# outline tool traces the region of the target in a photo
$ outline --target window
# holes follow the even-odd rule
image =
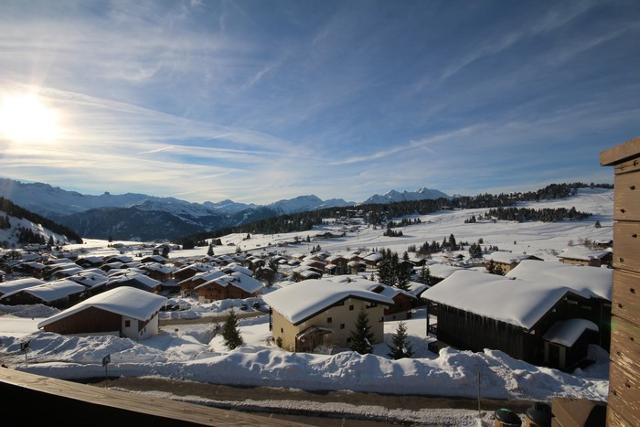
[[[332,317],[328,317],[327,319],[327,323],[332,323]]]
[[[131,324],[130,320],[125,320],[125,322],[124,323],[126,328],[130,327],[131,325]]]
[[[345,324],[343,323],[341,324],[340,325],[340,329],[345,329]]]
[[[376,302],[372,302],[370,303],[365,307],[369,308],[372,308],[377,306],[377,303]]]
[[[354,310],[354,305],[349,305],[349,310],[352,311]]]
[[[285,332],[284,331],[282,327],[281,329],[281,333]]]
[[[351,343],[351,339],[349,336],[347,339],[347,343]]]

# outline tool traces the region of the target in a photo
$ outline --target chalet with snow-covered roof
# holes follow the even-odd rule
[[[127,286],[150,292],[157,293],[161,291],[161,282],[145,275],[141,273],[128,271],[123,274],[109,278],[108,288],[115,288],[123,286]]]
[[[363,262],[369,267],[376,267],[383,257],[381,253],[379,252],[372,252],[363,257]]]
[[[143,263],[140,267],[148,276],[158,281],[163,282],[170,280],[172,275],[173,270],[173,266],[154,262],[150,262],[148,263]]]
[[[323,271],[311,266],[305,265],[301,265],[291,270],[291,280],[298,282],[313,279],[318,279],[322,277]]]
[[[533,282],[542,281],[551,286],[564,286],[573,290],[579,294],[589,296],[578,305],[573,305],[572,316],[586,319],[596,324],[598,331],[598,344],[605,349],[609,350],[611,333],[612,289],[612,270],[604,268],[576,266],[550,262],[540,263],[536,261],[525,260],[507,274],[506,277],[520,279]]]
[[[42,304],[52,306],[58,308],[64,308],[82,299],[86,290],[85,286],[79,284],[70,280],[63,279],[22,289],[3,295],[0,299],[0,303],[9,305],[30,304]]]
[[[85,300],[39,323],[38,327],[47,332],[52,332],[60,334],[78,334],[82,335],[99,334],[113,334],[138,340],[147,338],[158,334],[158,312],[167,301],[164,297],[127,286],[122,286],[99,294]]]
[[[164,257],[160,255],[149,255],[142,258],[141,258],[140,262],[143,263],[154,263],[165,264],[168,260]]]
[[[28,261],[26,262],[22,262],[18,264],[12,268],[13,271],[28,275],[33,277],[42,278],[46,265],[40,262],[34,261]]]
[[[194,263],[180,268],[174,272],[174,279],[179,282],[183,281],[194,276],[195,274],[207,271],[212,268],[211,265],[200,263]]]
[[[429,285],[431,286],[435,285],[448,277],[457,271],[463,270],[463,268],[455,266],[448,264],[435,263],[425,266],[425,269],[428,269],[429,275]],[[421,271],[421,267],[417,271],[418,275]]]
[[[542,259],[533,255],[523,254],[516,254],[509,252],[501,251],[497,251],[484,256],[485,266],[489,272],[493,273],[504,274],[508,273],[512,269],[516,267],[519,263],[525,260],[529,260],[542,261]]]
[[[257,296],[263,287],[261,282],[252,277],[240,272],[234,272],[230,274],[224,275],[197,286],[193,289],[201,302],[208,302],[227,299],[243,299]]]
[[[612,258],[612,252],[609,250],[590,249],[585,246],[572,246],[565,249],[558,255],[558,259],[565,264],[598,267],[605,265],[607,266],[611,266]]]
[[[25,278],[7,281],[0,284],[0,297],[13,293],[20,290],[44,284],[44,281],[33,277],[28,277],[30,278]]]
[[[429,301],[429,312],[437,316],[437,325],[430,325],[428,316],[428,332],[436,335],[439,341],[460,349],[481,351],[485,348],[501,350],[514,357],[533,363],[569,370],[586,358],[588,344],[602,344],[601,329],[597,323],[599,316],[592,313],[596,299],[611,299],[611,277],[599,276],[594,277],[586,272],[584,281],[571,274],[554,270],[555,264],[528,260],[525,268],[518,272],[519,266],[513,270],[513,277],[505,277],[469,270],[457,271],[437,285],[423,292],[422,297]],[[551,269],[545,274],[545,268]]]
[[[191,295],[196,287],[217,278],[225,275],[227,273],[217,268],[215,268],[208,271],[198,273],[189,278],[177,283],[180,287],[180,291],[183,296]]]
[[[84,286],[87,290],[86,295],[94,295],[101,292],[106,291],[108,283],[108,278],[106,275],[102,274],[100,270],[94,271],[89,271],[85,270],[77,274],[68,277],[68,279]]]
[[[319,347],[349,347],[352,333],[358,315],[362,310],[367,313],[375,344],[383,341],[384,308],[394,304],[390,297],[348,283],[335,280],[321,279],[319,280],[309,280],[287,286],[265,295],[263,299],[271,308],[270,327],[277,345],[289,351],[310,352]]]
[[[87,268],[98,267],[104,263],[104,258],[100,256],[88,256],[84,257],[81,257],[76,260],[75,263],[84,268]]]

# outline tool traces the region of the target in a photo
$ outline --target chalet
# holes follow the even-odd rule
[[[349,269],[349,273],[352,274],[357,274],[362,272],[366,270],[368,265],[361,261],[350,261],[346,264]]]
[[[106,291],[108,282],[108,277],[103,274],[95,272],[89,271],[83,271],[75,275],[68,277],[68,279],[84,286],[85,286],[88,295],[94,295],[101,292]]]
[[[39,323],[38,327],[47,332],[52,332],[60,334],[80,334],[84,335],[97,334],[114,334],[138,340],[147,338],[158,334],[158,312],[165,303],[167,298],[126,286],[122,286],[96,295],[73,306]]]
[[[143,257],[140,261],[142,263],[154,263],[165,264],[168,260],[164,257],[160,255],[151,255]]]
[[[106,263],[117,262],[124,264],[132,262],[133,260],[134,259],[129,256],[123,255],[111,255],[104,258],[104,262]]]
[[[345,283],[326,279],[309,280],[291,285],[265,295],[263,299],[271,308],[270,327],[277,345],[289,351],[310,352],[319,347],[350,347],[350,336],[358,315],[362,311],[367,312],[374,344],[383,341],[384,306],[393,305],[393,300],[386,296]]]
[[[484,257],[485,261],[485,266],[489,272],[495,272],[499,274],[506,274],[524,260],[531,260],[542,261],[542,259],[533,255],[523,254],[515,254],[510,252],[500,251],[496,251]]]
[[[124,263],[118,261],[114,261],[112,262],[108,262],[99,267],[101,268],[100,269],[106,272],[119,269],[124,268]]]
[[[30,277],[31,278],[26,278],[7,281],[0,284],[0,298],[4,296],[15,292],[24,289],[44,284],[45,282],[41,280],[36,278]]]
[[[82,267],[76,265],[74,266],[67,266],[63,268],[59,269],[52,273],[49,277],[52,279],[59,279],[66,278],[79,273],[83,271]]]
[[[194,290],[198,297],[199,301],[204,302],[208,302],[226,299],[243,299],[257,296],[259,292],[263,287],[262,283],[252,277],[239,272],[235,272],[230,274],[222,276],[197,286]]]
[[[227,265],[222,268],[221,270],[227,274],[234,273],[232,272],[237,272],[242,273],[249,276],[252,276],[253,274],[252,270],[249,269],[238,264],[234,262]]]
[[[349,272],[347,264],[348,260],[341,255],[331,255],[324,260],[329,264],[325,265],[325,269],[332,274],[337,275],[341,275],[346,274]],[[330,264],[336,267],[329,267]]]
[[[558,255],[559,261],[565,264],[586,266],[599,267],[604,265],[611,266],[612,258],[612,252],[609,250],[596,250],[590,249],[584,246],[572,246],[565,249]]]
[[[486,348],[496,349],[528,362],[569,370],[586,358],[588,345],[599,343],[599,328],[587,315],[592,298],[611,298],[611,280],[607,283],[600,278],[579,284],[558,280],[554,283],[548,280],[553,273],[528,280],[512,277],[505,277],[467,270],[456,272],[436,286],[425,291],[422,296],[430,302],[429,311],[437,316],[437,326],[430,325],[428,316],[428,332],[436,334],[439,341],[464,350],[481,351]],[[539,271],[542,275],[547,263],[537,262]]]
[[[100,256],[85,256],[87,257],[83,257],[76,259],[75,263],[84,268],[87,268],[98,267],[104,263],[104,258]]]
[[[322,277],[323,273],[322,271],[316,268],[309,266],[305,265],[301,265],[292,270],[291,271],[291,279],[296,282],[313,279],[318,279]]]
[[[367,255],[363,258],[363,261],[367,266],[372,267],[376,267],[383,257],[381,253],[377,252],[374,252]]]
[[[9,305],[30,304],[42,304],[52,306],[58,308],[64,308],[80,300],[83,296],[86,290],[85,286],[79,284],[70,280],[63,279],[34,286],[22,289],[3,295],[0,299],[0,303]]]
[[[26,262],[22,262],[12,268],[13,272],[18,272],[29,275],[35,277],[42,278],[46,265],[40,262],[34,261],[28,261]]]
[[[140,268],[150,277],[161,282],[170,281],[173,270],[172,266],[162,264],[155,262],[141,264]]]
[[[373,281],[367,279],[357,275],[350,275],[337,278],[329,279],[336,283],[342,283],[376,293],[389,298],[394,302],[391,305],[385,306],[384,313],[385,317],[389,320],[397,320],[410,318],[411,314],[410,310],[417,304],[417,297],[410,292],[402,290],[395,287],[389,286]]]
[[[181,294],[185,296],[190,294],[194,291],[195,287],[210,281],[214,279],[222,276],[226,274],[225,272],[219,269],[211,269],[213,270],[198,273],[193,276],[178,283],[180,287]]]
[[[448,277],[457,271],[463,270],[463,268],[447,264],[436,263],[425,266],[425,269],[428,269],[429,273],[429,285],[431,286],[435,285]],[[416,272],[420,274],[422,266]]]
[[[181,282],[187,279],[192,277],[196,274],[202,272],[208,271],[212,266],[201,263],[193,263],[195,264],[190,264],[181,268],[174,272],[174,279],[179,282]]]
[[[80,271],[83,269],[76,264],[72,262],[67,261],[63,262],[54,263],[46,265],[42,272],[42,277],[47,278],[52,277],[56,272],[64,270],[71,270]],[[74,274],[76,273],[71,273]]]
[[[108,288],[115,288],[123,286],[127,286],[150,292],[157,293],[161,291],[161,283],[154,279],[143,274],[135,272],[126,272],[126,273],[113,277],[109,277]]]
[[[575,266],[549,262],[540,263],[536,261],[525,260],[507,274],[506,277],[520,279],[532,282],[539,281],[544,281],[550,286],[564,286],[571,289],[580,294],[588,297],[582,304],[574,307],[572,311],[572,316],[586,319],[595,323],[599,331],[598,338],[598,344],[608,350],[610,343],[611,328],[612,270],[603,268]]]

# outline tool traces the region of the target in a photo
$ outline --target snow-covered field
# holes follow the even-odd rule
[[[220,336],[213,336],[213,324],[167,326],[161,335],[139,342],[112,336],[73,337],[41,332],[26,335],[36,327],[29,319],[1,320],[0,329],[10,329],[0,335],[0,352],[3,362],[16,364],[17,368],[49,376],[72,379],[104,376],[104,369],[100,363],[104,355],[111,354],[110,376],[159,376],[223,384],[299,388],[311,390],[349,390],[387,393],[474,397],[479,373],[483,397],[501,399],[548,399],[555,396],[577,396],[600,400],[606,399],[608,384],[606,377],[606,362],[578,375],[571,375],[552,369],[537,367],[510,357],[499,351],[486,350],[480,353],[443,349],[438,356],[427,351],[424,337],[424,316],[417,312],[416,318],[407,322],[417,358],[392,360],[386,357],[387,349],[383,344],[376,346],[376,354],[363,356],[348,350],[334,355],[323,355],[285,352],[267,343],[269,335],[267,317],[240,320],[241,332],[246,345],[233,351],[227,351]],[[20,352],[20,342],[30,338],[29,364],[24,364],[24,354]],[[389,342],[397,323],[389,322],[385,327],[385,339]]]
[[[512,358],[499,351],[489,350],[479,353],[444,349],[437,355],[427,351],[424,312],[419,310],[407,324],[415,358],[394,361],[388,358],[386,344],[377,344],[373,355],[362,355],[349,351],[328,355],[285,352],[270,343],[267,316],[240,320],[245,346],[230,352],[225,347],[220,336],[214,336],[213,324],[187,324],[164,326],[161,335],[139,342],[112,336],[72,337],[36,331],[37,318],[47,316],[37,310],[0,317],[0,360],[28,371],[61,378],[101,377],[105,372],[100,363],[104,355],[111,354],[110,375],[137,376],[155,375],[213,383],[301,388],[312,390],[349,389],[359,391],[475,397],[476,379],[480,375],[482,393],[485,398],[545,400],[555,396],[573,396],[605,401],[608,389],[606,356],[594,350],[598,363],[587,370],[570,375],[556,370],[538,367]],[[571,241],[611,239],[613,191],[599,189],[582,189],[576,197],[548,202],[521,204],[528,207],[572,207],[595,215],[586,221],[550,223],[534,222],[520,223],[504,221],[464,224],[470,216],[484,213],[486,209],[447,211],[421,216],[422,224],[403,227],[404,237],[384,237],[381,229],[359,226],[344,237],[277,248],[288,253],[306,252],[315,243],[332,253],[362,248],[387,248],[403,252],[411,244],[420,245],[426,241],[439,241],[453,233],[458,241],[476,241],[481,237],[487,245],[496,245],[502,250],[533,254],[550,261]],[[318,230],[274,235],[254,235],[248,240],[243,240],[246,235],[236,234],[223,237],[224,246],[215,247],[216,254],[231,253],[239,246],[243,249],[259,249],[330,230],[338,233],[340,225],[327,225]],[[246,300],[234,300],[206,305],[193,303],[191,310],[162,315],[166,318],[182,317],[197,318],[226,313],[229,308],[253,302]],[[69,249],[83,247],[89,254],[102,255],[118,252],[104,241],[88,240],[82,245],[69,245]],[[207,247],[192,250],[171,252],[171,258],[205,255]],[[24,365],[24,354],[19,352],[21,340],[30,339],[29,364]],[[385,322],[385,340],[389,342],[398,322]],[[140,243],[124,242],[126,251],[140,251]],[[602,224],[601,228],[593,227],[596,220]]]

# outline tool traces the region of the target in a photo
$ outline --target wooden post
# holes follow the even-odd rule
[[[480,393],[480,383],[481,385],[480,379],[481,381],[480,373],[480,369],[478,369],[477,376],[477,395],[478,411],[478,415],[479,419],[481,416],[481,412]]]

